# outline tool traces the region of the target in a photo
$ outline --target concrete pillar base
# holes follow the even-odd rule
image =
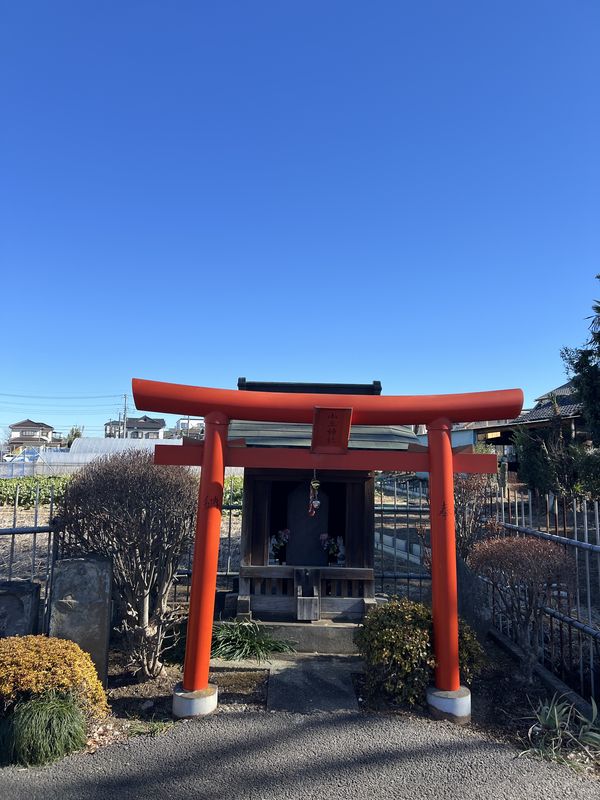
[[[435,687],[429,687],[427,690],[427,701],[431,715],[436,719],[443,720],[448,720],[456,724],[463,725],[470,723],[471,719],[471,694],[468,688],[461,686],[457,691],[448,691],[440,690]]]
[[[173,701],[172,712],[175,717],[180,718],[186,718],[209,715],[215,711],[217,707],[218,695],[218,686],[210,684],[204,689],[191,692],[184,689],[181,683],[175,686],[173,693]]]

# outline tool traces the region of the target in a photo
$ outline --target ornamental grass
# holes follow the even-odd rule
[[[237,661],[245,659],[254,659],[258,661],[267,660],[270,655],[277,653],[290,653],[295,651],[292,642],[275,638],[253,621],[237,620],[230,623],[218,623],[214,625],[213,630],[212,649],[211,653],[212,657],[233,661]]]
[[[0,757],[4,763],[13,763],[25,766],[48,764],[86,746],[86,717],[78,704],[77,698],[70,694],[63,695],[53,691],[17,703],[12,712],[4,716],[0,722]]]

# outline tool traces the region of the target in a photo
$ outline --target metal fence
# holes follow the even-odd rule
[[[21,579],[30,580],[40,585],[41,610],[40,629],[46,632],[49,619],[49,605],[53,568],[57,555],[58,539],[52,525],[55,506],[53,490],[51,487],[49,502],[45,504],[40,503],[40,494],[38,486],[32,503],[23,508],[20,503],[18,486],[11,506],[0,506],[0,580],[8,580]]]
[[[375,512],[374,569],[376,590],[384,594],[402,594],[420,602],[431,602],[431,577],[425,565],[425,556],[429,547],[429,507],[427,482],[393,473],[381,473],[375,479]]]
[[[0,479],[7,479],[48,476],[53,477],[74,474],[87,464],[87,462],[72,462],[66,463],[45,461],[42,458],[37,461],[22,461],[0,462]]]
[[[500,524],[506,535],[538,537],[561,545],[573,557],[575,581],[572,588],[557,587],[546,609],[539,644],[539,661],[585,698],[600,697],[600,511],[598,503],[579,498],[536,497],[522,487],[512,486],[504,490],[490,483],[485,499],[486,515]],[[377,475],[375,487],[375,508],[374,571],[377,591],[388,595],[400,594],[428,603],[431,598],[431,581],[427,561],[429,546],[429,511],[427,482],[396,474]],[[39,503],[39,492],[30,508],[21,508],[17,491],[13,505],[0,507],[0,579],[26,578],[39,582],[44,603],[43,624],[47,624],[49,591],[54,561],[58,553],[59,543],[50,523],[54,515],[54,497],[47,506]],[[218,572],[218,588],[224,591],[235,589],[239,572],[242,508],[234,478],[230,476],[225,485]],[[192,546],[182,556],[172,596],[173,601],[184,606],[189,598],[193,550]],[[487,584],[486,595],[492,624],[505,635],[516,638],[509,619],[503,614],[491,587]]]
[[[538,645],[539,661],[584,698],[600,699],[600,527],[599,504],[579,497],[556,497],[552,495],[535,495],[524,487],[512,485],[503,490],[498,487],[490,488],[488,497],[490,517],[501,523],[501,529],[507,535],[534,537],[559,544],[574,564],[572,585],[555,585],[549,605],[545,609]],[[501,611],[490,586],[487,593],[493,624],[512,639],[516,638],[510,621]]]
[[[571,586],[554,585],[549,605],[545,607],[538,644],[538,661],[584,698],[600,699],[600,504],[577,497],[563,498],[550,495],[537,496],[521,486],[511,485],[503,489],[491,480],[485,492],[483,516],[498,522],[497,531],[503,535],[538,537],[559,544],[574,561],[574,580]],[[427,482],[412,480],[400,475],[381,474],[376,481],[375,528],[375,569],[377,590],[386,594],[401,594],[426,603],[431,602],[431,581],[427,561],[430,531]],[[510,619],[503,613],[492,586],[483,580],[487,613],[492,626],[513,640],[517,638]],[[484,529],[481,536],[489,535]]]
[[[242,502],[236,502],[239,498],[239,493],[236,488],[236,475],[225,477],[217,579],[217,589],[223,591],[237,590],[237,580],[239,576],[242,511]],[[180,604],[187,604],[191,587],[192,562],[193,558],[193,542],[183,554],[177,572],[172,595],[173,602]]]

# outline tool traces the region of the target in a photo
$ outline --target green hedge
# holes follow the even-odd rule
[[[55,503],[62,498],[66,484],[70,480],[70,476],[30,476],[20,478],[0,479],[0,506],[14,506],[18,487],[18,507],[27,509],[35,506],[37,491],[39,486],[39,504],[44,505],[49,505],[53,490]]]
[[[433,683],[434,669],[436,664],[433,648],[433,628],[430,608],[405,598],[392,597],[389,602],[377,606],[371,610],[355,634],[355,642],[365,662],[365,688],[370,701],[386,700],[395,703],[425,704],[427,686]],[[484,661],[484,653],[473,631],[461,620],[459,624],[459,661],[462,682],[469,685],[482,668]]]
[[[18,507],[28,509],[35,506],[37,488],[39,485],[39,501],[41,505],[48,505],[50,502],[52,487],[54,487],[54,502],[61,500],[63,496],[65,487],[71,476],[31,476],[19,478],[0,479],[0,506],[14,506],[17,490],[19,486]],[[243,476],[226,476],[224,488],[224,505],[241,505],[243,492]]]
[[[241,505],[243,496],[243,475],[230,475],[225,478],[223,500],[223,505]]]

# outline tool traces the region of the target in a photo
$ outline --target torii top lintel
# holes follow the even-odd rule
[[[400,425],[416,423],[431,423],[438,419],[446,419],[453,423],[499,419],[512,419],[518,416],[523,406],[523,392],[519,389],[443,395],[389,396],[306,394],[292,394],[272,392],[249,392],[182,385],[134,378],[132,384],[136,407],[140,410],[198,416],[205,416],[213,412],[220,412],[230,419],[298,423],[312,423],[315,407],[327,406],[337,408],[343,406],[352,408],[352,424],[371,425]]]

